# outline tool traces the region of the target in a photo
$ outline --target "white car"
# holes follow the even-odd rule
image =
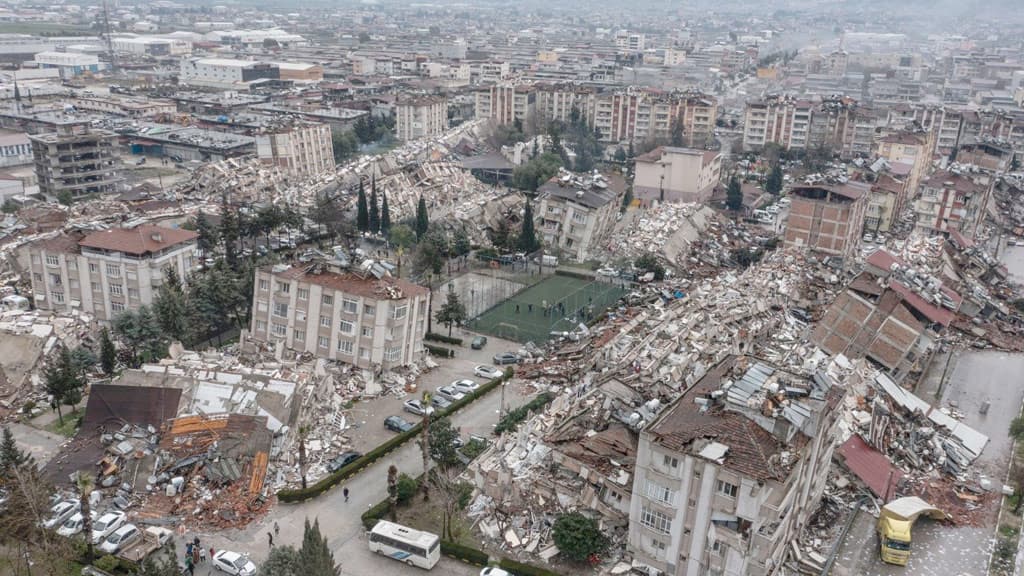
[[[494,567],[486,567],[481,570],[480,576],[512,576],[511,573],[500,568]]]
[[[469,394],[477,390],[480,386],[475,381],[468,379],[461,379],[452,382],[451,387],[460,392],[467,394]]]
[[[98,544],[113,532],[125,524],[126,518],[126,514],[121,511],[113,511],[105,514],[93,522],[92,531],[92,540],[93,544]]]
[[[221,571],[234,576],[255,576],[256,572],[256,565],[246,557],[235,552],[225,550],[221,550],[216,552],[213,558],[213,566],[216,570]]]
[[[65,537],[69,537],[80,533],[84,527],[84,518],[80,512],[76,512],[57,529],[57,534]],[[94,521],[96,516],[94,512],[90,512]]]
[[[493,379],[501,377],[504,374],[498,368],[488,365],[479,365],[474,368],[474,374],[484,378]]]
[[[602,267],[597,270],[596,274],[600,276],[613,277],[618,276],[618,272],[616,269],[609,267]]]
[[[44,522],[43,526],[48,529],[54,529],[61,525],[79,511],[81,502],[69,500],[65,500],[57,503],[51,509],[51,517]]]
[[[440,396],[451,402],[455,402],[465,398],[465,393],[458,391],[454,386],[448,385],[450,386],[443,386],[436,389],[435,394]]]
[[[142,534],[136,526],[132,524],[127,524],[122,526],[107,536],[100,546],[100,550],[107,554],[115,554],[141,538]]]

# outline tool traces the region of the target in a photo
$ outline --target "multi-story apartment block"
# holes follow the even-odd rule
[[[937,135],[934,131],[915,131],[899,130],[876,139],[873,152],[875,156],[883,158],[891,164],[903,164],[911,167],[907,176],[906,194],[911,196],[917,192],[919,184],[930,166]],[[899,204],[903,205],[908,198],[904,197],[899,200]]]
[[[639,33],[631,33],[626,30],[621,30],[615,33],[615,40],[616,48],[619,52],[634,53],[643,52],[646,46],[646,39],[645,34]]]
[[[330,125],[322,124],[293,122],[279,126],[270,127],[255,136],[257,155],[263,164],[276,166],[289,173],[304,178],[317,176],[333,172],[335,168]]]
[[[620,205],[618,192],[609,188],[603,177],[574,178],[567,182],[556,176],[537,189],[539,208],[537,215],[539,222],[539,231],[543,236],[545,246],[558,250],[563,257],[582,262],[590,256],[591,252],[611,231],[614,226]]]
[[[721,156],[720,152],[672,147],[660,147],[635,159],[634,195],[646,206],[655,201],[664,202],[708,202],[721,176]]]
[[[317,262],[312,264],[267,266],[256,270],[252,312],[251,337],[264,342],[283,342],[286,348],[352,364],[361,368],[388,369],[413,363],[422,356],[428,309],[429,289],[390,276],[385,272],[373,273],[374,268],[349,270],[326,263]]]
[[[734,575],[765,576],[779,573],[791,544],[814,513],[826,485],[831,456],[838,442],[839,406],[846,391],[823,373],[813,378],[789,373],[752,358],[729,357],[709,372],[641,432],[636,461],[629,518],[628,548],[637,561],[649,567],[648,572],[677,576]]]
[[[475,118],[480,119],[491,119],[500,124],[512,124],[516,119],[524,123],[535,114],[536,104],[536,92],[532,86],[520,84],[496,84],[475,91]]]
[[[761,100],[747,103],[745,112],[743,142],[743,150],[758,150],[769,144],[776,144],[790,150],[807,150],[809,141],[811,121],[814,105],[810,100],[799,100],[790,96],[772,96]]]
[[[421,97],[399,100],[396,106],[396,136],[401,140],[412,140],[440,136],[448,129],[448,112],[447,99],[440,97]]]
[[[99,321],[110,321],[121,312],[151,304],[165,273],[170,269],[184,280],[197,264],[197,233],[185,230],[166,228],[153,225],[141,225],[130,229],[113,229],[88,233],[69,233],[28,244],[26,248],[34,298],[37,308],[56,311],[80,311],[94,315]]]
[[[784,244],[788,247],[804,248],[824,255],[835,256],[848,261],[856,254],[862,233],[868,199],[869,185],[857,182],[849,182],[845,184],[796,186],[790,190],[789,196],[792,200],[785,230]]]
[[[983,220],[995,180],[987,175],[971,175],[942,170],[934,173],[922,183],[921,193],[913,205],[916,216],[915,228],[929,234],[946,234],[955,231],[968,238],[973,238],[979,225]]]
[[[895,219],[900,213],[902,209],[901,201],[907,197],[906,182],[896,176],[886,173],[877,175],[875,182],[871,184],[864,221],[864,230],[873,233],[886,233],[890,232]]]
[[[88,122],[77,121],[57,124],[56,132],[32,135],[30,138],[40,193],[49,199],[55,199],[68,194],[74,199],[117,192],[121,179],[118,174],[119,158],[116,133],[91,127]]]

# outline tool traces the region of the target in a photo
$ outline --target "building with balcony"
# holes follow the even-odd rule
[[[315,262],[311,264],[266,266],[256,270],[252,312],[251,336],[256,340],[271,343],[282,342],[284,347],[299,353],[311,353],[318,357],[346,362],[364,369],[385,370],[413,363],[422,356],[428,309],[429,289],[390,276],[377,265],[351,269],[333,263]]]
[[[806,248],[821,255],[834,256],[846,260],[852,259],[859,246],[868,201],[869,185],[857,182],[851,182],[844,184],[798,186],[790,189],[791,204],[785,230],[784,243],[786,247]]]
[[[938,132],[921,130],[917,131],[901,130],[882,136],[876,140],[873,152],[875,156],[883,158],[891,164],[905,164],[911,167],[907,177],[906,196],[900,199],[899,204],[904,204],[917,190],[930,165]]]
[[[634,195],[645,205],[649,206],[653,202],[696,202],[705,203],[710,200],[715,187],[719,183],[721,175],[721,152],[671,147],[659,147],[654,150],[635,159]]]
[[[838,442],[838,422],[845,389],[820,372],[813,378],[785,372],[753,357],[728,357],[711,370],[640,433],[630,505],[628,547],[635,560],[649,567],[649,572],[676,576],[733,575],[764,576],[779,573],[791,542],[798,536],[817,507],[826,484],[832,453]]]
[[[930,234],[947,234],[954,231],[968,238],[973,239],[980,223],[984,220],[985,210],[990,198],[995,179],[984,175],[975,175],[942,170],[932,174],[922,185],[920,195],[914,203],[915,221],[915,229]]]
[[[332,143],[332,134],[330,126],[326,124],[301,122],[292,121],[266,126],[255,135],[255,144],[257,155],[263,164],[277,166],[283,171],[302,178],[309,178],[335,172],[335,164]]]
[[[537,189],[539,207],[536,216],[539,221],[539,232],[543,237],[544,246],[559,252],[563,257],[582,262],[586,260],[592,251],[611,231],[615,224],[620,204],[619,199],[625,185],[621,177],[611,183],[601,175],[593,177],[587,176],[569,176],[568,180],[557,175]]]
[[[536,92],[532,86],[528,85],[503,83],[489,86],[475,92],[475,119],[491,119],[500,124],[512,124],[517,120],[524,123],[533,116],[536,110]]]
[[[396,135],[398,139],[405,141],[426,138],[432,138],[442,135],[448,128],[448,113],[447,99],[442,97],[420,97],[422,98],[400,99],[396,106]]]
[[[121,179],[118,173],[120,161],[117,143],[117,134],[111,131],[93,128],[86,122],[58,122],[55,132],[31,135],[32,150],[40,193],[52,200],[68,195],[73,199],[117,192]]]
[[[22,250],[26,251],[35,304],[40,309],[65,312],[76,311],[91,314],[101,321],[111,321],[118,313],[152,303],[167,270],[177,273],[184,282],[197,264],[197,232],[150,225],[141,225],[133,228],[118,228],[89,233],[75,232],[60,235],[28,244]]]

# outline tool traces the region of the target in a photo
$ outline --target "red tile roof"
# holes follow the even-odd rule
[[[279,279],[306,282],[341,291],[350,294],[380,300],[389,299],[382,289],[386,287],[394,287],[400,289],[404,299],[428,294],[427,288],[404,280],[392,277],[386,277],[379,279],[371,275],[365,278],[350,272],[343,273],[331,272],[315,273],[307,272],[308,265],[294,265],[281,272],[273,272],[273,266],[266,266],[261,269]]]
[[[861,479],[876,496],[884,498],[895,493],[896,486],[902,477],[904,473],[894,466],[887,457],[870,446],[859,436],[854,435],[837,449],[841,460],[857,477]]]
[[[955,313],[945,308],[939,307],[927,301],[904,285],[899,282],[893,281],[889,284],[889,288],[900,294],[904,299],[905,303],[923,315],[930,320],[943,326],[948,326],[955,317]],[[947,289],[942,290],[948,294]]]
[[[80,247],[93,248],[121,252],[127,254],[140,255],[157,252],[166,248],[194,240],[199,236],[196,232],[180,229],[175,229],[146,224],[130,229],[121,228],[95,232],[88,235],[79,242]]]
[[[891,271],[893,263],[898,263],[902,265],[902,261],[897,257],[885,250],[877,250],[866,259],[867,264],[878,268],[887,272]]]

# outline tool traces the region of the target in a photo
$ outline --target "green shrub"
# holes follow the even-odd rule
[[[532,412],[540,410],[554,399],[554,395],[547,392],[543,392],[526,404],[508,412],[501,419],[495,427],[494,432],[497,435],[507,431],[516,429],[520,423],[526,419]]]
[[[460,449],[460,453],[466,458],[470,460],[474,459],[486,450],[489,444],[484,441],[476,439],[471,439],[464,447]]]
[[[401,473],[398,479],[397,486],[397,500],[399,504],[405,504],[414,497],[419,487],[419,482],[414,478],[405,473]]]
[[[453,542],[441,540],[441,550],[442,554],[452,557],[477,565],[483,566],[487,564],[489,560],[489,556],[484,552],[480,550]]]
[[[97,568],[106,572],[113,572],[119,567],[120,563],[119,559],[112,555],[105,555],[97,559],[94,564]]]
[[[559,576],[558,573],[538,567],[522,563],[506,558],[502,558],[498,566],[516,576]]]
[[[366,530],[371,530],[377,522],[388,514],[390,510],[390,506],[389,501],[386,499],[380,502],[369,509],[361,515],[361,519]]]
[[[446,358],[451,358],[455,356],[455,351],[445,347],[441,346],[435,346],[430,344],[424,343],[424,346],[431,355]]]
[[[424,339],[431,341],[436,341],[449,344],[462,346],[463,340],[459,338],[454,337],[450,337],[442,334],[431,332],[425,333]]]

